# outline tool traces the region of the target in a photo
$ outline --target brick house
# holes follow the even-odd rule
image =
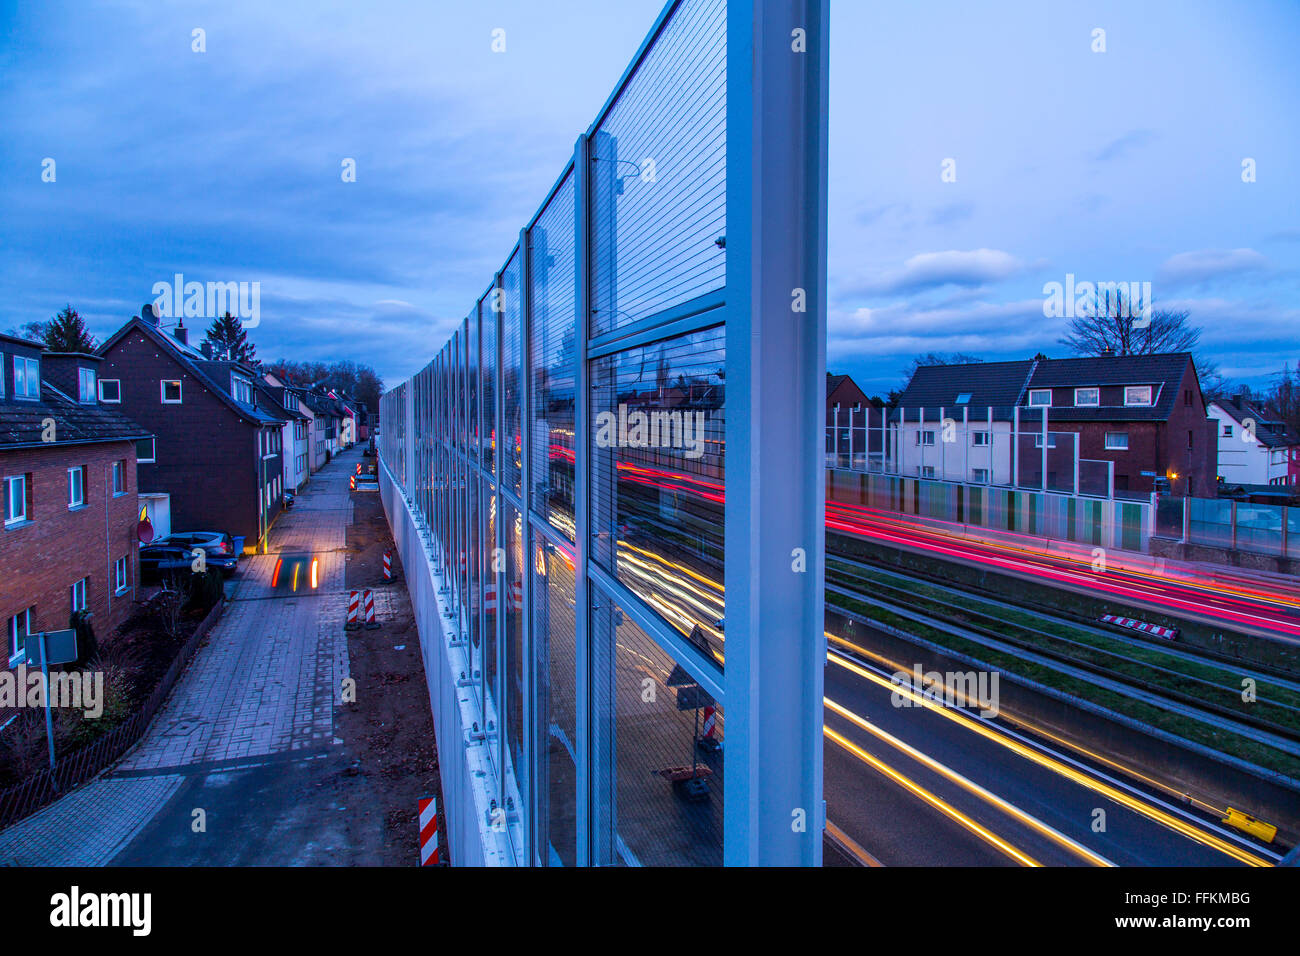
[[[188,344],[188,330],[179,325],[171,335],[152,321],[134,317],[108,338],[98,350],[103,359],[100,383],[101,399],[118,403],[123,412],[156,436],[150,456],[139,458],[138,479],[143,492],[165,492],[171,495],[171,523],[174,531],[220,531],[245,538],[245,550],[261,545],[282,506],[283,478],[281,439],[285,416],[282,408],[259,406],[256,370],[241,362],[217,360]]]
[[[98,398],[97,379],[101,360],[97,355],[47,352],[41,344],[0,334],[0,490],[4,498],[4,521],[0,536],[0,624],[4,630],[0,668],[21,664],[24,637],[29,633],[67,628],[73,611],[88,609],[98,639],[112,634],[130,612],[138,580],[136,561],[138,503],[136,480],[137,445],[151,442],[147,430]]]
[[[1034,486],[1042,473],[1042,460],[1046,458],[1051,488],[1051,473],[1074,468],[1075,443],[1079,460],[1113,462],[1116,493],[1145,494],[1154,490],[1157,477],[1169,481],[1169,495],[1209,497],[1216,495],[1217,425],[1209,417],[1190,353],[1155,354],[923,366],[916,371],[891,416],[903,432],[894,448],[902,473],[978,482],[1006,483],[1017,441],[1021,485]],[[957,422],[953,440],[935,441],[943,417]],[[1039,430],[1045,411],[1049,433],[1046,455]],[[1057,440],[1065,432],[1078,436],[1067,442]],[[930,416],[921,424],[916,420],[922,411]],[[1017,422],[1020,438],[1010,438]],[[927,456],[929,464],[915,464]]]
[[[855,459],[870,453],[873,459],[878,458],[881,452],[883,409],[866,395],[849,375],[837,375],[828,372],[826,388],[826,423],[828,431],[826,442],[827,453],[835,455],[836,461],[846,461],[851,451]]]

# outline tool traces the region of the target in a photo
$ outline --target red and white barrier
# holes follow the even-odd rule
[[[703,714],[703,726],[702,737],[707,738],[712,738],[716,727],[716,707],[712,705],[704,707]]]
[[[436,798],[422,798],[418,800],[419,812],[419,837],[421,866],[437,865],[439,861],[439,833]]]
[[[392,572],[391,561],[392,559],[391,550],[387,549],[383,552],[383,578],[386,583],[392,580]]]
[[[1179,633],[1178,629],[1161,626],[1131,618],[1108,614],[1101,617],[1102,622],[1125,628],[1169,640],[1177,640]]]
[[[356,465],[356,469],[355,474],[358,476],[362,474],[362,465],[359,461]]]
[[[497,608],[497,602],[495,585],[488,585],[484,590],[484,606],[486,611],[496,612]]]
[[[357,629],[360,625],[359,617],[360,601],[360,592],[352,589],[349,593],[349,598],[345,628],[349,630]]]
[[[379,627],[376,617],[373,591],[365,588],[363,598],[365,627],[369,629],[374,629]]]
[[[516,582],[511,584],[510,591],[511,608],[516,611],[522,611],[523,607],[523,592],[522,583]]]
[[[356,476],[350,476],[350,491],[356,491]]]

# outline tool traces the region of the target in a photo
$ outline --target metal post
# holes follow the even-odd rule
[[[574,447],[575,539],[574,583],[575,589],[575,726],[577,762],[576,775],[577,866],[590,865],[592,854],[591,694],[590,601],[588,570],[591,549],[590,454],[591,387],[587,348],[590,333],[591,299],[590,276],[591,265],[590,232],[591,174],[590,143],[584,133],[577,140],[574,151],[575,235],[576,386]]]
[[[53,723],[52,718],[52,706],[50,696],[50,686],[48,660],[49,652],[46,632],[42,631],[39,636],[39,643],[41,651],[41,660],[44,688],[45,712],[50,768],[53,772],[56,764]]]
[[[1012,485],[1014,491],[1020,488],[1020,466],[1019,445],[1020,423],[1020,406],[1016,404],[1013,408],[1012,439],[1011,443],[1012,463]]]
[[[1048,443],[1049,439],[1048,426],[1048,411],[1047,407],[1043,407],[1041,412],[1042,416],[1041,429],[1041,438],[1042,442],[1041,457],[1041,474],[1040,479],[1041,489],[1045,494],[1048,489],[1047,483]]]
[[[728,117],[726,363],[728,402],[725,537],[727,604],[726,717],[729,742],[725,782],[724,863],[731,865],[821,865],[824,807],[822,803],[825,483],[818,456],[825,406],[828,29],[828,0],[729,0],[727,23]],[[807,314],[791,316],[791,289],[807,291]],[[791,35],[804,30],[807,52],[792,52]],[[807,570],[795,571],[791,561],[802,553]]]
[[[536,857],[533,838],[535,821],[534,807],[535,751],[533,744],[534,694],[533,682],[534,676],[531,621],[533,569],[533,537],[529,518],[532,482],[532,404],[533,378],[531,371],[532,320],[530,242],[529,230],[522,229],[519,240],[520,270],[521,358],[520,365],[521,413],[520,434],[521,450],[520,469],[521,536],[520,569],[523,606],[519,611],[521,635],[519,654],[522,679],[523,699],[521,703],[521,754],[524,770],[514,767],[521,800],[519,811],[523,817],[524,857],[527,865],[534,865]]]

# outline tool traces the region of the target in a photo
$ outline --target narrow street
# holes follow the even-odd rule
[[[402,578],[383,587],[378,561],[388,539],[378,495],[349,493],[348,477],[362,459],[358,446],[316,473],[291,510],[280,515],[271,532],[271,553],[243,558],[224,614],[140,744],[105,775],[0,833],[0,865],[412,865],[418,862],[416,798],[436,792],[436,755],[415,627]],[[319,560],[319,587],[272,585],[279,554],[311,555]],[[379,630],[344,631],[348,588],[373,586]],[[356,680],[356,703],[341,702],[346,679]]]

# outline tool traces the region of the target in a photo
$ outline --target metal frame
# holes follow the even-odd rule
[[[726,709],[727,756],[723,810],[723,862],[734,865],[820,865],[824,813],[822,799],[824,380],[826,326],[827,0],[727,0],[726,286],[593,337],[593,231],[601,213],[595,209],[593,138],[684,0],[670,0],[589,130],[577,138],[573,157],[523,231],[485,297],[422,374],[384,396],[381,457],[405,448],[405,487],[418,489],[416,509],[429,527],[450,579],[458,631],[464,631],[464,589],[474,580],[460,569],[457,550],[469,551],[468,481],[479,486],[480,587],[494,573],[497,605],[493,681],[483,658],[478,711],[483,730],[493,715],[493,795],[503,806],[509,769],[523,777],[520,828],[508,827],[516,863],[546,863],[538,729],[549,716],[540,712],[534,628],[534,548],[562,539],[534,507],[533,230],[570,175],[573,177],[575,338],[574,651],[577,861],[581,866],[609,858],[595,837],[614,839],[599,822],[613,811],[595,801],[593,768],[599,749],[613,742],[609,729],[595,726],[593,689],[604,676],[592,635],[595,604],[613,600],[660,649],[687,670]],[[594,560],[592,362],[619,351],[726,325],[725,583],[727,608],[726,672]],[[507,503],[522,514],[522,755],[512,766],[510,759],[506,572],[491,572],[490,546],[505,549]],[[518,254],[521,367],[519,493],[506,480],[515,435],[505,435],[505,314],[492,308],[504,292],[504,271]],[[491,469],[471,448],[468,377],[480,357],[467,352],[472,341],[482,353],[486,323],[493,323],[496,364],[491,411],[478,387],[477,430],[480,442],[497,441]],[[494,489],[496,536],[489,544],[485,490]],[[794,288],[805,289],[806,312],[794,313],[790,301]],[[806,31],[806,51],[792,49],[792,30]],[[400,437],[391,426],[401,401],[405,415]],[[793,569],[795,549],[803,549],[806,570]],[[479,627],[486,625],[485,602],[478,600]],[[444,755],[444,769],[461,765]]]

